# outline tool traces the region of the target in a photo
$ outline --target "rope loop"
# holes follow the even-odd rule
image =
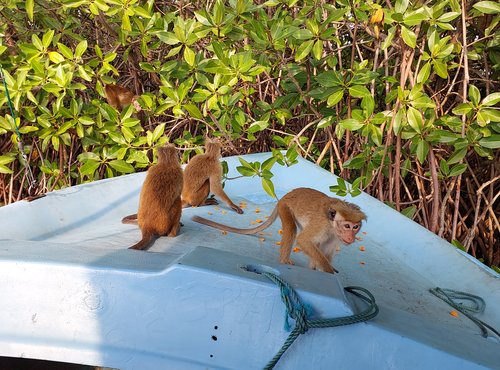
[[[462,313],[477,325],[481,331],[481,335],[486,339],[488,336],[488,329],[500,338],[500,333],[495,328],[471,315],[474,313],[483,313],[486,306],[484,299],[478,296],[468,293],[449,289],[445,289],[438,287],[429,290],[432,294],[445,302],[449,305]]]
[[[368,308],[364,311],[357,314],[343,317],[327,319],[307,319],[311,314],[312,310],[310,306],[302,303],[294,289],[282,279],[273,273],[264,272],[261,274],[272,280],[280,289],[280,295],[286,309],[285,328],[288,332],[289,328],[288,317],[295,319],[295,326],[291,332],[280,350],[264,368],[266,370],[273,369],[276,364],[284,353],[300,334],[304,334],[309,328],[333,327],[357,323],[369,320],[377,315],[379,310],[374,297],[369,291],[363,288],[354,286],[343,288],[347,291],[357,296],[363,300],[368,304]]]

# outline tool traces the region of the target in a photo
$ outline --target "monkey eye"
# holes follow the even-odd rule
[[[354,225],[356,226],[353,226],[354,231],[355,230],[359,229],[359,225]]]
[[[346,224],[348,223],[344,224],[344,228],[349,229],[350,229],[350,224]]]

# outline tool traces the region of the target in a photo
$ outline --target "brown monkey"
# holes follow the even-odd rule
[[[120,85],[108,84],[110,85],[105,85],[104,90],[108,104],[120,111],[127,105],[132,104],[137,112],[143,110],[138,102],[139,96],[134,94],[133,92],[126,88]]]
[[[148,247],[157,236],[168,236],[172,237],[176,236],[180,226],[180,220],[182,209],[181,195],[183,183],[183,173],[180,165],[176,148],[173,145],[169,144],[162,147],[158,148],[158,163],[149,168],[141,190],[137,217],[137,221],[142,233],[142,240],[129,248],[132,249],[144,249]]]
[[[336,272],[330,263],[334,252],[339,243],[350,244],[354,242],[356,234],[360,231],[362,220],[366,219],[366,215],[356,205],[329,196],[319,191],[308,188],[297,188],[288,193],[280,199],[272,213],[266,221],[257,227],[249,229],[239,229],[214,222],[198,216],[192,217],[194,221],[225,231],[242,234],[255,234],[269,227],[279,215],[282,225],[282,236],[280,250],[280,263],[294,264],[290,257],[293,242],[296,238],[297,228],[301,229],[297,237],[297,244],[300,248],[310,259],[310,268],[332,273]]]
[[[221,184],[222,178],[222,167],[219,161],[221,157],[221,144],[218,140],[212,139],[207,139],[205,145],[205,154],[194,156],[184,169],[184,184],[182,194],[182,199],[183,207],[194,206],[212,205],[218,202],[214,199],[206,199],[211,192],[218,197],[237,213],[242,214],[243,210],[238,206],[234,204],[224,191]]]

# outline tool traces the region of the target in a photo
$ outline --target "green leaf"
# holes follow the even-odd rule
[[[459,162],[464,158],[467,153],[467,147],[466,147],[459,149],[455,149],[454,153],[452,154],[448,160],[447,159],[448,164],[454,164]]]
[[[313,50],[313,56],[314,56],[316,60],[320,60],[322,56],[323,50],[323,41],[321,40],[316,40],[313,47],[312,52]]]
[[[329,96],[327,100],[327,105],[330,106],[330,107],[335,105],[343,98],[344,90],[338,90]]]
[[[462,13],[458,12],[449,12],[442,14],[438,19],[439,22],[448,23],[457,18]]]
[[[276,158],[274,157],[270,157],[262,163],[261,168],[263,170],[270,170],[276,162]]]
[[[453,239],[451,242],[452,245],[461,250],[465,252],[466,250],[465,246],[462,245],[464,244],[462,244],[457,240]]]
[[[269,122],[267,121],[254,121],[248,128],[248,133],[253,133],[257,132],[262,131],[268,127],[269,126]]]
[[[414,48],[416,47],[416,37],[415,33],[406,27],[405,26],[401,26],[401,34],[404,41],[409,47]]]
[[[100,164],[101,163],[93,160],[85,160],[80,168],[80,172],[82,176],[89,175],[87,176],[93,177],[90,175],[93,175],[95,171],[99,168]]]
[[[408,107],[407,112],[407,117],[409,125],[418,133],[422,133],[422,130],[424,126],[424,123],[422,115],[418,110],[412,107]]]
[[[343,78],[340,72],[331,70],[329,71],[323,72],[319,74],[316,78],[317,81],[321,86],[326,87],[338,87],[343,85]]]
[[[77,57],[81,57],[86,50],[87,50],[88,44],[87,40],[82,40],[77,46],[75,49],[75,56]]]
[[[397,0],[395,4],[395,12],[398,13],[405,13],[407,9],[409,4],[409,0]]]
[[[498,2],[490,1],[481,1],[473,5],[473,7],[483,13],[488,14],[493,14],[500,13],[500,5]]]
[[[479,145],[486,148],[493,149],[499,149],[500,147],[500,134],[493,134],[493,135],[483,138],[479,140]]]
[[[313,46],[314,42],[314,40],[310,40],[301,44],[297,49],[295,56],[295,61],[297,62],[305,58],[310,52]]]
[[[55,32],[54,30],[49,30],[44,34],[42,38],[42,42],[43,46],[47,49],[51,45]]]
[[[4,165],[0,164],[0,173],[7,174],[11,174],[14,172],[11,169]]]
[[[68,59],[73,59],[73,53],[71,49],[65,45],[61,43],[58,43],[57,45],[59,50],[64,57]]]
[[[48,55],[49,59],[55,64],[61,63],[65,61],[65,59],[62,55],[57,52],[53,51],[52,51],[48,53]]]
[[[373,113],[374,112],[375,104],[374,98],[370,95],[366,96],[362,99],[361,106],[366,113],[366,117],[370,117]]]
[[[161,123],[154,129],[152,138],[152,142],[156,142],[164,133],[166,123]]]
[[[416,153],[417,158],[420,163],[422,164],[425,160],[429,151],[429,145],[425,140],[421,139],[420,139],[417,144]]]
[[[151,18],[151,14],[144,8],[140,6],[135,6],[133,9],[135,14],[140,16],[140,17],[148,19]]]
[[[182,107],[187,110],[191,117],[198,119],[202,119],[203,117],[201,112],[197,106],[193,104],[187,104]]]
[[[276,198],[276,196],[273,182],[269,179],[265,178],[262,178],[262,186],[266,193],[272,197]]]
[[[124,13],[122,17],[121,28],[122,30],[130,32],[132,31],[132,29],[129,16],[128,14]]]
[[[392,42],[396,32],[396,28],[397,27],[393,26],[388,31],[387,37],[386,38],[382,44],[381,47],[382,51],[383,50],[387,49],[391,44],[392,46]]]
[[[256,172],[253,168],[249,168],[245,166],[237,166],[236,169],[241,175],[248,177],[252,177],[258,174]]]
[[[315,36],[313,34],[310,30],[306,29],[300,29],[294,33],[293,36],[295,39],[300,40],[309,40]]]
[[[411,13],[408,13],[404,14],[403,21],[405,25],[410,26],[414,26],[418,25],[422,23],[422,21],[430,19],[429,18],[429,16],[423,11],[419,10]]]
[[[327,116],[329,117],[325,117],[318,122],[317,128],[319,129],[329,127],[334,121],[335,120],[335,116]]]
[[[448,71],[446,63],[445,63],[440,60],[433,60],[434,71],[442,78],[446,79],[448,76]]]
[[[34,10],[34,0],[26,0],[25,6],[26,12],[30,21],[33,22]]]
[[[370,91],[364,86],[360,85],[356,85],[349,87],[349,94],[354,97],[359,98],[363,98],[371,95]]]
[[[496,105],[499,101],[500,103],[500,92],[496,92],[487,96],[483,99],[482,104],[484,106],[491,106]]]
[[[460,104],[452,110],[453,114],[457,115],[461,115],[468,114],[472,109],[473,108],[471,104],[469,103],[462,103]]]
[[[417,76],[417,83],[425,83],[428,79],[430,75],[431,69],[430,61],[424,64],[424,65],[420,70]]]
[[[469,91],[468,96],[474,106],[478,106],[481,97],[479,89],[475,86],[474,85],[470,85],[469,87]]]
[[[353,118],[349,119],[345,119],[340,121],[339,124],[342,127],[348,130],[355,131],[363,127],[363,122],[361,122]]]
[[[0,156],[0,165],[3,165],[8,164],[14,161],[15,159],[15,157],[13,156],[7,156],[4,155]]]
[[[184,59],[190,66],[194,66],[195,62],[195,59],[196,55],[193,50],[186,46],[184,49]]]
[[[133,166],[123,160],[113,160],[109,162],[109,164],[112,168],[121,173],[132,173],[135,171]]]
[[[463,173],[467,168],[467,164],[457,164],[450,169],[448,176],[450,177],[454,177],[459,175]]]
[[[402,214],[407,217],[411,219],[413,219],[414,215],[416,214],[417,208],[416,206],[412,206],[405,208],[401,210],[401,214]]]

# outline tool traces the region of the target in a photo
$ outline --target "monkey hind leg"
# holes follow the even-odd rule
[[[210,185],[207,179],[199,188],[191,192],[183,192],[182,198],[183,200],[183,207],[185,203],[194,207],[203,206],[209,194],[210,189]]]
[[[173,237],[177,236],[181,226],[183,226],[183,225],[180,221],[181,216],[182,212],[182,203],[180,199],[180,198],[173,202],[174,203],[172,207],[171,212],[172,212],[170,222],[167,228],[165,236]]]
[[[290,257],[292,247],[296,237],[297,231],[296,223],[292,213],[288,207],[278,204],[278,214],[280,218],[282,225],[282,236],[280,250],[280,263],[287,264],[294,264]]]
[[[157,237],[156,235],[148,230],[143,230],[142,233],[142,239],[137,243],[128,248],[131,249],[140,250],[144,250],[148,249],[155,240]]]

